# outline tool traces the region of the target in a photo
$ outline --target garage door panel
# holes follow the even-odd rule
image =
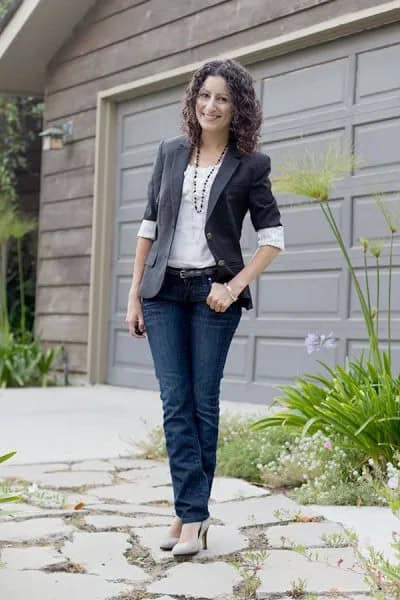
[[[296,273],[292,272],[278,273],[265,273],[260,276],[258,293],[257,312],[257,317],[269,316],[273,318],[280,318],[285,315],[289,315],[293,318],[301,318],[310,314],[317,316],[336,316],[340,309],[340,287],[343,283],[340,270],[327,272],[315,270],[307,273]]]
[[[400,117],[383,121],[379,121],[361,125],[354,127],[354,145],[355,153],[359,156],[361,161],[355,172],[363,172],[367,170],[374,170],[374,172],[378,172],[389,169],[392,170],[396,169],[397,174],[400,166]]]
[[[253,254],[255,250],[257,241],[257,236],[250,218],[249,214],[247,213],[243,222],[241,239],[240,242],[243,256],[247,257]]]
[[[139,222],[123,223],[119,225],[118,232],[119,237],[118,240],[118,259],[131,259],[132,255],[133,242],[136,238],[138,231],[140,225]]]
[[[318,252],[322,248],[334,247],[336,242],[318,202],[312,202],[304,206],[285,206],[282,212],[282,220],[285,225],[285,236],[287,240],[284,246],[288,249],[306,252],[309,259],[310,251]],[[330,203],[331,209],[340,228],[342,223],[343,215],[343,199],[336,199]]]
[[[122,117],[133,115],[162,107],[176,104],[181,100],[183,91],[182,86],[165,87],[164,89],[156,90],[152,94],[138,95],[124,103],[124,106],[129,106],[128,110],[123,112]]]
[[[247,382],[247,368],[252,362],[248,360],[252,353],[251,342],[249,337],[237,334],[232,341],[228,356],[224,370],[224,377],[238,381]]]
[[[134,222],[139,225],[143,217],[145,210],[147,202],[147,196],[136,203],[130,205],[126,205],[120,209],[119,213],[122,221],[127,223]]]
[[[400,97],[400,44],[393,45],[357,54],[357,64],[356,101],[359,102],[381,99],[384,95]]]
[[[293,138],[290,132],[285,132],[285,136],[281,136],[280,140],[273,140],[263,146],[263,150],[271,157],[271,166],[274,165],[274,173],[278,176],[282,167],[304,158],[307,153],[318,156],[324,153],[329,147],[339,152],[343,151],[345,146],[345,133],[343,129],[320,132],[312,135],[304,135],[300,137]]]
[[[247,322],[247,326],[243,325],[240,330],[240,334],[254,335],[256,337],[262,336],[274,338],[298,338],[303,341],[309,332],[314,332],[328,334],[331,330],[340,341],[348,339],[349,336],[364,339],[366,334],[365,326],[362,318],[343,319],[338,316],[317,318],[315,315],[297,319],[287,316],[278,320],[271,317],[259,319]],[[398,338],[398,321],[394,328],[394,336]]]
[[[379,275],[380,295],[380,311],[382,315],[382,319],[386,321],[386,317],[388,308],[388,295],[389,269],[385,267],[380,269]],[[400,303],[398,299],[400,298],[400,267],[394,267],[392,271],[392,302],[391,311],[393,318],[400,319]],[[368,260],[370,267],[368,275],[369,287],[372,306],[376,307],[377,303],[376,295],[377,291],[377,282],[378,282],[376,269],[372,267],[375,261],[372,257]],[[351,285],[350,306],[350,317],[361,317],[362,313],[360,308],[356,291],[353,284]],[[366,285],[365,281],[364,270],[357,269],[356,274],[362,290],[366,295]]]
[[[113,363],[111,366],[130,367],[134,369],[137,372],[143,371],[149,373],[153,370],[153,366],[152,359],[148,344],[146,340],[140,340],[132,337],[127,330],[115,328],[112,343],[115,349]]]
[[[351,246],[359,246],[359,241],[360,237],[369,238],[378,238],[388,243],[390,239],[390,232],[383,215],[378,207],[376,197],[369,195],[365,196],[352,197],[352,235]],[[400,194],[395,191],[391,193],[382,194],[384,205],[394,215],[398,214],[396,219],[400,221]]]
[[[137,132],[140,131],[140,145],[144,146],[153,144],[159,140],[159,132],[162,131],[164,137],[171,137],[176,134],[176,124],[179,120],[180,103],[175,103],[168,106],[162,106],[158,107],[134,114],[128,115],[123,118],[122,129],[123,127],[122,147],[125,152],[133,149],[137,152],[138,137]]]
[[[121,314],[126,314],[127,306],[127,299],[131,284],[132,274],[128,275],[120,275],[116,277],[115,296],[115,310]],[[132,271],[132,268],[130,264],[129,270]]]
[[[120,202],[119,206],[123,207],[124,206],[133,204],[138,202],[143,203],[144,198],[146,198],[148,182],[150,178],[152,169],[151,163],[143,167],[142,165],[135,167],[130,166],[125,168],[122,168],[120,176],[121,182]]]
[[[300,117],[305,112],[323,112],[345,102],[345,95],[346,75],[348,67],[348,59],[340,59],[327,64],[318,64],[272,77],[263,81],[263,109],[264,117],[268,120],[279,120],[283,126],[285,117]]]
[[[337,347],[330,351],[324,349],[317,353],[308,356],[304,339],[284,339],[271,337],[267,338],[259,337],[256,343],[254,380],[256,383],[267,381],[270,383],[285,382],[290,381],[293,377],[302,375],[308,372],[322,372],[322,368],[316,361],[316,355],[318,355],[318,359],[326,362],[329,366],[333,367],[337,359],[336,357]]]
[[[353,339],[349,339],[347,346],[347,352],[350,358],[351,359],[355,359],[362,354],[360,353],[364,351],[364,356],[366,361],[368,358],[368,340]],[[396,369],[400,363],[400,344],[397,342],[393,342],[391,347],[392,357],[392,366]],[[385,346],[386,351],[388,346]]]

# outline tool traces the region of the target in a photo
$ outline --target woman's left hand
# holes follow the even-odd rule
[[[225,312],[226,310],[234,301],[231,297],[226,287],[222,283],[214,282],[213,281],[211,289],[206,301],[209,307],[217,312]]]

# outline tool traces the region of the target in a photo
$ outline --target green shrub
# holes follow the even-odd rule
[[[287,494],[302,504],[316,503],[321,504],[375,504],[387,504],[381,492],[384,480],[380,473],[374,472],[374,478],[369,474],[372,469],[370,465],[361,467],[362,455],[357,449],[350,449],[344,450],[337,442],[334,437],[328,438],[322,433],[318,431],[311,436],[297,436],[281,448],[280,453],[274,460],[259,465],[261,479],[264,484],[272,488],[291,488]]]
[[[249,433],[250,418],[236,415],[225,415],[220,420],[219,441],[218,441],[216,474],[226,476],[242,478],[254,483],[263,483],[260,473],[259,465],[275,460],[280,454],[285,443],[289,443],[296,436],[293,432],[281,428]]]
[[[17,340],[14,334],[10,333],[5,341],[4,337],[0,339],[0,387],[48,386],[57,384],[55,378],[50,376],[50,370],[54,360],[58,354],[62,350],[62,346],[45,350],[42,349],[38,341],[31,338],[29,340],[29,334],[25,334],[25,341]]]
[[[258,420],[251,426],[255,431],[280,425],[293,428],[310,434],[320,431],[328,436],[335,434],[343,448],[355,448],[360,452],[364,462],[371,458],[383,465],[392,459],[395,452],[400,449],[400,377],[394,378],[385,370],[380,370],[368,361],[364,366],[362,358],[350,362],[345,369],[338,365],[332,369],[322,363],[331,376],[313,375],[307,374],[302,377],[296,377],[296,385],[279,386],[284,394],[275,400],[282,404],[285,410]]]

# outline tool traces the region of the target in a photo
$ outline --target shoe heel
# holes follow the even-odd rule
[[[208,529],[206,529],[202,535],[202,541],[203,549],[207,549],[207,537]]]

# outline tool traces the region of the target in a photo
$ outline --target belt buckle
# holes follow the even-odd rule
[[[185,270],[181,269],[179,273],[180,277],[181,278],[185,278]]]

